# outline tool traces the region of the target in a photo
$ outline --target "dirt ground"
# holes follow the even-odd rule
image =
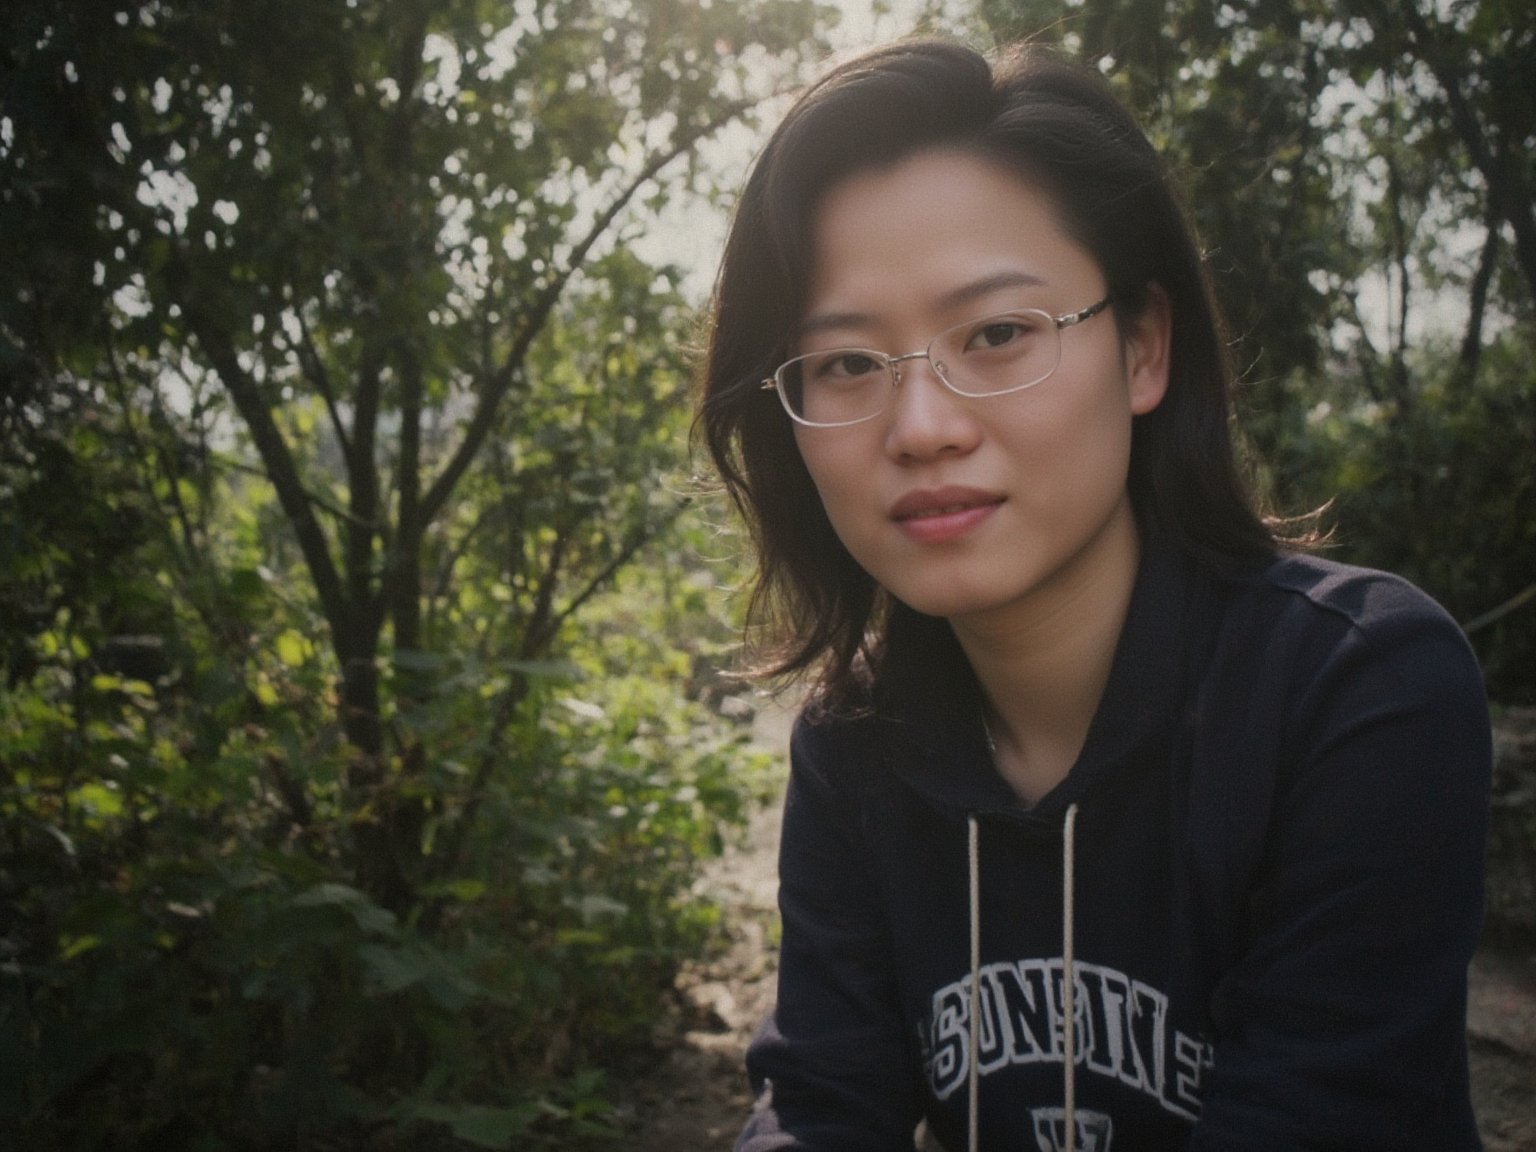
[[[720,954],[687,967],[681,974],[666,1016],[655,1032],[655,1061],[618,1086],[626,1147],[633,1152],[704,1152],[729,1148],[751,1104],[742,1061],[750,1034],[773,1004],[777,932],[776,857],[779,812],[776,806],[757,814],[745,839],[702,876],[698,891],[719,900],[725,910],[729,946]],[[1485,943],[1471,970],[1468,1028],[1475,1105],[1487,1152],[1536,1152],[1536,707],[1496,712],[1496,772],[1490,868],[1489,925]],[[759,719],[758,737],[766,746],[782,748],[787,734],[787,718],[769,712]]]

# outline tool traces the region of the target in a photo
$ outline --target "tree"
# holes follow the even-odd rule
[[[1536,140],[1536,85],[1530,80],[1536,65],[1536,20],[1528,6],[1493,0],[1452,4],[1443,15],[1432,7],[1427,13],[1413,0],[1393,5],[1381,0],[1362,0],[1359,11],[1372,25],[1386,51],[1382,66],[1390,66],[1392,52],[1430,71],[1439,90],[1425,102],[1442,104],[1442,113],[1483,181],[1489,221],[1508,225],[1513,235],[1517,262],[1530,293],[1536,296],[1536,165],[1531,146]]]
[[[1337,50],[1307,30],[1308,6],[1263,0],[1219,6],[1127,0],[1085,0],[1077,5],[1050,0],[983,0],[979,9],[998,40],[1041,35],[1102,69],[1138,114],[1180,179],[1218,278],[1218,291],[1234,329],[1238,362],[1257,380],[1277,379],[1297,370],[1316,371],[1326,346],[1323,337],[1339,306],[1328,285],[1353,279],[1358,271],[1351,250],[1333,235],[1334,191],[1340,179],[1337,158],[1324,148],[1319,104],[1337,66]]]
[[[678,895],[751,784],[737,738],[681,697],[690,654],[718,640],[679,541],[700,531],[683,523],[687,308],[672,267],[651,267],[630,249],[664,197],[713,194],[695,146],[794,73],[820,13],[800,0],[490,3],[486,0],[19,0],[0,11],[0,413],[0,621],[8,626],[0,701],[0,1067],[0,1121],[37,1147],[357,1146],[385,1128],[422,1147],[570,1141],[598,1131],[593,1047],[643,1021],[678,954],[709,922]],[[658,634],[667,612],[681,639]]]
[[[497,432],[532,446],[571,430],[572,395],[557,403],[539,383],[534,349],[575,287],[604,290],[591,271],[619,235],[633,200],[702,138],[741,114],[811,32],[812,9],[789,0],[734,5],[574,2],[523,7],[502,27],[502,6],[481,2],[165,3],[8,6],[4,226],[17,275],[4,320],[10,362],[24,371],[106,381],[124,408],[201,421],[195,449],[205,457],[227,440],[226,399],[295,539],[340,672],[339,720],[355,753],[347,775],[351,794],[374,814],[359,826],[359,880],[392,909],[410,904],[417,806],[384,793],[391,755],[413,764],[421,754],[409,732],[390,746],[380,652],[395,652],[393,686],[412,693],[411,654],[425,648],[426,561],[463,550],[449,504]],[[602,466],[581,459],[574,439],[510,482],[520,490],[525,539],[552,527],[512,651],[520,661],[542,659],[570,611],[660,528],[667,509],[604,496]],[[642,319],[657,307],[649,274],[610,258],[604,267]],[[583,496],[553,525],[526,519],[548,491]],[[205,543],[183,517],[189,565],[205,564]],[[64,327],[82,346],[82,361],[62,361]]]

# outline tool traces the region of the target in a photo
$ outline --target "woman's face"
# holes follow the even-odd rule
[[[1122,336],[1110,311],[1061,330],[1061,357],[1054,374],[1033,387],[1000,396],[968,399],[946,389],[926,359],[906,360],[889,407],[865,423],[835,428],[794,427],[798,446],[833,526],[852,556],[891,594],[920,612],[963,620],[1045,603],[1106,563],[1135,563],[1135,529],[1126,489],[1133,417],[1158,405],[1167,384],[1168,315],[1164,297],[1155,291],[1147,315]],[[814,217],[814,261],[807,310],[791,350],[795,355],[851,345],[899,355],[922,349],[941,331],[977,318],[1027,308],[1057,316],[1089,307],[1107,294],[1097,262],[1063,230],[1050,199],[1003,167],[955,149],[920,152],[890,167],[857,173],[830,189]]]

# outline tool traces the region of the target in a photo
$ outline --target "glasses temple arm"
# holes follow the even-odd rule
[[[1075,325],[1084,321],[1105,310],[1111,303],[1111,297],[1106,297],[1100,301],[1081,310],[1053,318],[1055,325],[1059,329]]]

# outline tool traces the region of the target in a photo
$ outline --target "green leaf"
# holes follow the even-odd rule
[[[338,883],[331,882],[321,884],[293,898],[292,903],[295,907],[336,907],[348,912],[364,932],[379,935],[393,934],[398,927],[394,914],[379,907],[357,889]]]
[[[86,934],[72,938],[65,938],[61,939],[60,958],[64,961],[69,961],[97,948],[102,944],[102,940],[99,936],[92,934]]]
[[[441,653],[409,649],[396,649],[393,654],[393,662],[397,667],[412,671],[430,672],[439,670],[449,663],[449,657]]]
[[[582,674],[581,668],[570,660],[511,660],[499,662],[494,666],[500,669],[517,672],[532,677],[579,679]]]
[[[275,641],[275,646],[279,659],[288,667],[300,667],[306,662],[313,650],[311,642],[295,629],[288,629],[278,635]]]
[[[430,974],[434,958],[415,950],[374,945],[367,945],[359,949],[358,954],[370,971],[386,992],[397,992],[420,982]]]
[[[488,886],[485,880],[462,878],[433,885],[423,890],[425,895],[446,897],[460,903],[472,903],[483,898],[488,890]]]
[[[469,1106],[460,1110],[460,1114],[450,1124],[455,1137],[482,1148],[501,1149],[509,1147],[512,1141],[527,1129],[533,1117],[529,1109],[499,1109]]]
[[[449,1127],[455,1137],[481,1148],[508,1149],[543,1111],[537,1103],[507,1108],[497,1108],[473,1105],[423,1104],[411,1105],[407,1112],[414,1118],[440,1123]]]
[[[72,797],[74,804],[98,817],[110,818],[120,816],[124,809],[123,797],[119,792],[100,783],[88,783],[74,790]]]
[[[266,582],[257,569],[249,567],[232,570],[227,579],[228,587],[231,595],[242,601],[253,602],[266,591]]]

